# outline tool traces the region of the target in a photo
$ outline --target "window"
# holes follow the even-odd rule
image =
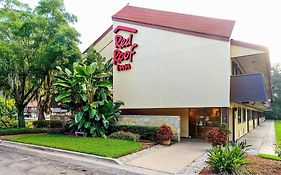
[[[248,120],[252,120],[252,110],[249,110],[248,108],[247,113]]]
[[[238,107],[238,124],[242,123],[241,122],[241,109],[242,108]]]
[[[247,109],[243,108],[243,115],[242,113],[243,118],[243,122],[246,122],[246,114],[247,116],[246,110]]]

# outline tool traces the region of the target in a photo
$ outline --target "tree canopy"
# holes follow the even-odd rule
[[[281,118],[281,65],[279,64],[275,64],[277,65],[272,66],[271,70],[272,72],[272,92],[273,90],[272,99],[272,110],[268,112],[266,112],[266,116],[269,118],[276,119],[277,116],[280,120]]]
[[[50,83],[45,80],[52,75],[55,68],[58,64],[62,67],[70,65],[80,57],[80,52],[77,46],[79,34],[70,24],[76,22],[76,17],[66,11],[62,0],[41,0],[38,5],[38,6],[33,9],[27,5],[15,0],[4,0],[0,2],[0,68],[1,72],[0,79],[0,87],[3,92],[7,94],[15,100],[20,127],[24,126],[24,120],[23,111],[25,107],[34,97],[39,91],[39,89],[50,88],[50,86],[42,86],[46,83]]]

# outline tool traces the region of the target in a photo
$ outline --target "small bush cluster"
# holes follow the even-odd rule
[[[61,128],[63,126],[63,122],[59,120],[36,120],[38,121],[34,121],[33,124],[35,128]]]
[[[126,140],[138,142],[140,138],[140,135],[139,134],[135,134],[130,132],[120,131],[116,132],[115,132],[110,135],[109,138],[117,139]]]
[[[245,143],[242,143],[238,144],[233,144],[235,145],[226,144],[223,148],[222,146],[218,147],[214,147],[210,150],[208,152],[208,160],[206,161],[216,172],[217,173],[238,174],[242,171],[241,168],[248,163],[245,159],[246,157],[246,153],[245,151],[248,146],[247,147]]]
[[[206,140],[211,143],[212,143],[212,146],[222,146],[226,145],[227,141],[227,133],[225,131],[221,130],[218,128],[215,128],[211,129],[211,130],[207,132],[206,136]]]
[[[115,125],[110,128],[110,133],[121,131],[129,132],[134,133],[140,135],[140,139],[148,140],[153,141],[157,141],[157,131],[159,127],[144,126],[130,125]]]
[[[12,118],[3,116],[4,117],[0,117],[0,129],[15,128],[17,127],[17,120]]]
[[[160,126],[160,127],[157,132],[157,138],[160,143],[162,143],[169,140],[172,140],[173,136],[173,134],[172,130],[170,126],[163,124],[165,125]]]
[[[0,131],[0,135],[8,135],[23,134],[29,134],[38,133],[42,133],[46,132],[46,130],[41,128],[13,128],[9,129],[1,129]]]
[[[279,147],[277,146],[275,150],[275,152],[277,155],[277,156],[281,158],[281,147]]]
[[[25,121],[25,127],[28,128],[34,128],[33,123],[35,121],[31,121],[27,120],[29,121]]]
[[[227,124],[226,123],[222,123],[221,125],[220,123],[219,130],[220,130],[224,132],[228,135],[232,132],[230,131]]]

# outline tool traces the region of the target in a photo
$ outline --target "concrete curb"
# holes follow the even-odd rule
[[[112,158],[105,157],[94,155],[83,153],[66,150],[59,149],[55,148],[48,147],[35,145],[22,143],[9,141],[5,140],[0,140],[0,145],[12,147],[15,147],[23,149],[26,148],[34,149],[42,151],[50,152],[54,152],[68,154],[81,157],[95,160],[102,161],[115,164],[122,165],[123,165],[123,163],[116,159]]]

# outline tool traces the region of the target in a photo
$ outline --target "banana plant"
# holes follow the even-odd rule
[[[77,62],[73,64],[73,69],[72,71],[66,68],[64,69],[58,67],[59,73],[55,77],[55,81],[54,85],[57,91],[57,95],[54,99],[58,102],[66,109],[71,110],[75,117],[69,122],[70,126],[76,129],[76,130],[85,132],[94,137],[99,136],[105,136],[107,130],[111,122],[118,120],[120,113],[119,107],[124,103],[120,101],[113,102],[112,93],[112,71],[108,63],[105,59],[101,57],[97,57],[97,59],[92,63],[88,65],[86,63],[88,62],[83,61]]]

